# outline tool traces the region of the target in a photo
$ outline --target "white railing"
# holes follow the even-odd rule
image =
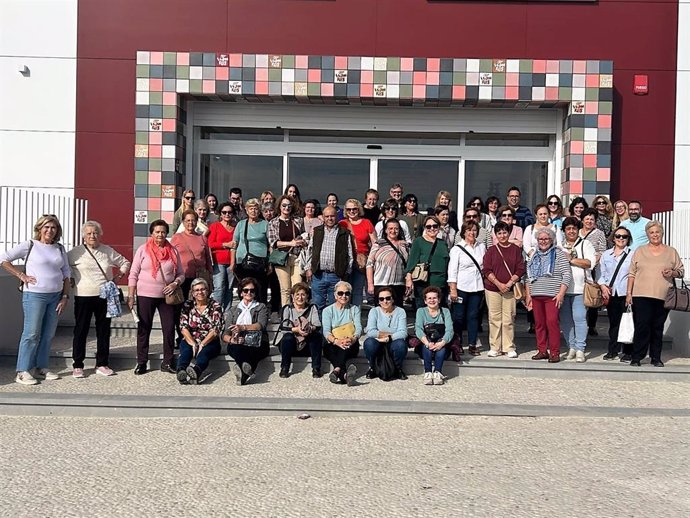
[[[651,219],[660,221],[664,228],[664,243],[675,248],[678,252],[687,270],[690,269],[690,210],[676,210],[656,213],[652,214]]]
[[[26,189],[1,186],[0,191],[0,250],[9,249],[33,237],[33,225],[42,214],[54,214],[61,223],[63,231],[61,242],[67,251],[81,243],[81,226],[88,218],[88,201],[83,199],[57,195]]]

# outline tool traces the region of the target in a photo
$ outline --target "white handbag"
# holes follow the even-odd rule
[[[634,337],[634,328],[633,315],[631,306],[628,306],[626,312],[622,315],[619,327],[619,330],[617,339],[618,343],[627,344],[632,344]]]

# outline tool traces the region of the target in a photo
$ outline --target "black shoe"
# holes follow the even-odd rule
[[[655,367],[664,367],[664,363],[660,360],[656,360],[658,361],[652,361],[651,364]]]
[[[288,378],[289,376],[289,368],[287,367],[281,367],[279,375],[280,378]]]
[[[329,379],[331,383],[335,384],[339,384],[341,381],[340,382],[339,372],[337,372],[334,370],[329,373]]]
[[[631,355],[627,354],[623,354],[620,358],[620,362],[630,362],[632,359]]]
[[[355,377],[357,370],[356,365],[355,365],[351,363],[348,367],[347,370],[345,377],[345,381],[348,387],[349,386],[353,386],[355,383]]]
[[[402,369],[398,369],[397,374],[398,379],[403,380],[407,380],[408,378],[408,377],[404,372]]]
[[[145,374],[148,371],[146,363],[139,363],[141,364],[137,364],[136,368],[134,370],[134,374],[137,375]]]
[[[613,360],[617,358],[619,356],[615,353],[608,353],[603,356],[604,361],[605,360]]]
[[[530,334],[535,334],[535,329],[533,324],[530,324],[528,330],[526,331]]]
[[[171,373],[174,374],[176,373],[176,369],[174,367],[172,363],[164,363],[166,362],[162,363],[160,368],[161,372]]]
[[[245,385],[249,379],[254,373],[254,372],[251,366],[248,362],[243,362],[241,366],[242,375],[241,378],[241,385]]]
[[[180,384],[185,385],[189,384],[189,377],[186,371],[187,370],[179,370],[176,375],[177,379]]]
[[[592,327],[588,328],[588,336],[598,336],[598,332],[595,327]]]
[[[640,361],[634,360],[633,359],[630,363],[630,366],[633,366],[640,367],[641,365]]]
[[[195,386],[198,382],[198,377],[199,373],[197,372],[196,367],[190,365],[186,369],[186,374],[188,375],[189,383],[190,384]]]
[[[321,378],[323,375],[320,369],[321,368],[313,368],[312,371],[312,377],[316,379],[319,378]]]
[[[374,369],[370,368],[369,368],[365,375],[366,379],[373,379],[377,377],[376,373],[375,373]]]

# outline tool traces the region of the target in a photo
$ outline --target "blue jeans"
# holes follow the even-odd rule
[[[197,355],[195,362],[197,374],[200,375],[208,366],[211,360],[219,355],[221,350],[220,340],[217,337],[216,339],[206,344]],[[183,337],[179,342],[180,354],[177,363],[177,370],[184,370],[189,366],[193,358],[193,349]]]
[[[334,291],[336,284],[342,280],[334,273],[326,272],[313,273],[311,282],[312,294],[312,300],[320,312],[328,305],[333,304],[335,300]]]
[[[586,318],[586,308],[584,305],[584,298],[583,294],[572,295],[567,293],[560,309],[560,321],[562,332],[568,343],[569,348],[577,350],[584,351],[586,346],[586,340],[588,328]]]
[[[466,325],[468,333],[468,346],[476,345],[478,332],[480,311],[483,293],[483,291],[477,292],[466,292],[458,290],[458,297],[462,298],[462,302],[456,302],[452,304],[451,313],[454,330],[462,345],[462,339],[463,329]]]
[[[435,351],[432,351],[421,343],[415,351],[423,360],[424,366],[424,372],[431,372],[435,370],[442,373],[443,362],[444,363],[447,352],[447,347],[445,346],[439,350]]]
[[[49,363],[50,345],[55,334],[58,322],[57,306],[61,299],[61,291],[50,293],[39,293],[24,291],[22,298],[24,317],[23,331],[20,340],[16,368],[17,372],[29,371],[34,368],[48,369]]]
[[[370,366],[373,368],[373,361],[381,346],[389,346],[396,366],[401,370],[407,351],[407,345],[405,339],[397,339],[388,344],[380,342],[376,338],[369,337],[364,342],[364,351]]]
[[[362,272],[355,266],[350,276],[349,281],[352,286],[352,290],[351,303],[354,305],[361,306],[363,302],[363,291],[366,284],[366,275]]]
[[[305,338],[305,345],[301,351],[297,351],[297,341],[295,335],[291,332],[286,332],[281,339],[279,348],[281,353],[281,368],[290,368],[293,356],[303,356],[310,355],[313,369],[320,370],[322,361],[323,337],[320,332],[316,332],[312,333]]]
[[[212,298],[222,306],[224,313],[232,302],[232,286],[234,278],[234,274],[230,269],[230,265],[218,264],[213,264],[213,288]]]

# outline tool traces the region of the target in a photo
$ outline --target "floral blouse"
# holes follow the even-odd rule
[[[180,319],[180,330],[187,329],[193,337],[195,341],[202,341],[213,329],[220,336],[224,327],[224,320],[222,308],[219,303],[212,299],[208,299],[208,304],[203,312],[199,312],[193,299],[185,301],[182,307]]]

